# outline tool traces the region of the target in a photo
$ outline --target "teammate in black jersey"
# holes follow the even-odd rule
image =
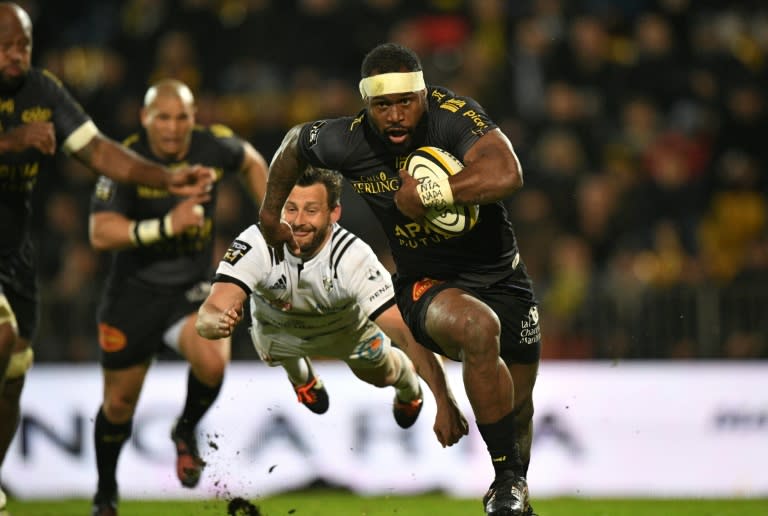
[[[15,3],[0,2],[0,466],[16,430],[20,414],[19,402],[26,373],[33,361],[31,342],[35,334],[38,304],[35,274],[35,253],[29,226],[33,191],[38,181],[55,180],[55,172],[53,155],[60,148],[94,170],[120,181],[146,184],[159,189],[168,189],[181,195],[204,194],[210,183],[212,171],[206,168],[185,166],[172,174],[165,168],[142,158],[103,135],[58,79],[48,71],[31,67],[32,23],[27,13]],[[0,502],[0,513],[4,512],[4,503]],[[0,490],[0,499],[6,498]]]
[[[208,294],[213,268],[214,215],[217,189],[215,182],[208,201],[202,203],[195,197],[179,200],[158,189],[120,184],[102,176],[94,189],[90,224],[91,242],[96,249],[113,251],[111,268],[99,311],[99,338],[104,385],[104,398],[95,421],[95,443],[99,481],[92,514],[115,514],[117,500],[116,464],[123,444],[131,436],[132,420],[144,380],[152,359],[164,347],[169,347],[182,355],[190,363],[186,403],[171,432],[177,451],[177,474],[184,487],[196,487],[204,464],[198,454],[195,427],[218,396],[230,352],[230,339],[208,340],[198,336],[195,327],[198,307]],[[266,180],[267,164],[259,152],[225,126],[196,127],[194,97],[189,88],[179,81],[166,79],[148,88],[141,113],[142,131],[126,140],[125,144],[139,154],[172,168],[190,162],[199,162],[215,169],[218,181],[227,173],[241,173],[255,199],[263,197]]]
[[[458,96],[444,88],[425,85],[419,58],[410,49],[390,43],[374,47],[362,63],[360,89],[366,107],[355,116],[315,121],[291,128],[271,164],[266,196],[260,212],[261,229],[268,243],[277,246],[285,242],[296,248],[290,225],[280,220],[280,211],[292,186],[307,164],[339,170],[374,211],[386,234],[396,266],[395,285],[398,292],[398,304],[417,341],[448,358],[462,362],[465,387],[480,432],[487,445],[496,476],[482,502],[488,515],[532,515],[526,477],[530,456],[533,408],[532,394],[540,356],[540,334],[536,297],[518,249],[513,229],[502,201],[523,185],[522,168],[509,141],[474,99]],[[466,164],[462,172],[432,186],[441,203],[461,205],[480,204],[479,221],[469,233],[451,238],[437,234],[421,223],[432,199],[419,197],[418,182],[401,169],[409,152],[422,145],[441,147]]]

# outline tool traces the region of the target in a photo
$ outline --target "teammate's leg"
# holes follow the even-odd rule
[[[118,486],[116,475],[118,459],[125,443],[131,437],[133,418],[146,374],[149,367],[149,362],[122,369],[102,369],[103,381],[103,401],[96,415],[94,434],[95,451],[98,477],[97,492],[94,498],[93,514],[111,514],[110,509],[116,509],[118,497]]]
[[[27,371],[32,365],[33,355],[28,338],[20,336],[18,323],[10,302],[0,284],[0,468],[3,466],[4,459],[12,441],[19,423],[21,411],[20,406],[20,401]],[[0,513],[6,513],[6,501],[5,494],[0,488]],[[26,324],[24,332],[31,335],[33,328]],[[34,302],[28,306],[31,310],[27,313],[34,313]]]
[[[187,394],[184,408],[179,418],[178,427],[193,430],[215,401],[222,387],[225,370],[230,359],[231,347],[231,342],[230,338],[215,340],[209,340],[199,336],[195,329],[195,323],[196,313],[186,318],[182,327],[179,342],[180,352],[188,362],[190,366],[187,384]]]
[[[0,324],[0,346],[6,349],[0,352],[0,360],[3,373],[0,377],[0,467],[3,463],[6,455],[15,434],[20,418],[20,401],[27,371],[32,363],[32,351],[27,340],[17,336],[11,324]]]
[[[31,365],[33,354],[26,339],[16,338],[14,342],[16,346],[25,346],[17,351],[12,352],[6,361],[5,372],[0,383],[0,467],[3,463],[5,456],[14,436],[20,420],[20,400],[26,376],[26,372]],[[0,328],[0,334],[4,330]]]
[[[173,428],[171,436],[177,448],[177,474],[184,487],[195,487],[198,483],[205,463],[199,456],[195,431],[198,424],[216,400],[223,384],[224,372],[230,359],[231,339],[208,340],[200,336],[195,329],[196,314],[192,314],[184,320],[179,337],[179,351],[190,364],[187,380],[187,392],[184,407]]]

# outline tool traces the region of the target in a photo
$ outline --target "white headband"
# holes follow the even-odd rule
[[[422,71],[416,71],[412,72],[402,72],[386,73],[367,77],[362,79],[359,84],[360,93],[363,99],[376,96],[419,91],[426,88]]]

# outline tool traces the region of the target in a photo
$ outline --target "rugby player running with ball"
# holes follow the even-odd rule
[[[399,307],[416,340],[437,353],[462,363],[464,385],[481,435],[487,446],[495,476],[483,500],[485,514],[497,516],[532,516],[526,476],[530,460],[533,408],[532,393],[537,374],[541,346],[537,301],[517,244],[503,201],[523,185],[522,168],[510,142],[474,99],[458,96],[443,87],[425,85],[420,59],[411,49],[387,42],[372,49],[362,60],[360,90],[365,106],[357,115],[304,123],[289,129],[270,166],[266,196],[260,211],[260,227],[268,244],[299,250],[291,225],[281,219],[282,208],[298,177],[308,165],[338,170],[369,205],[385,231],[396,266],[394,280]],[[423,203],[415,180],[402,169],[409,152],[426,145],[442,148],[464,163],[463,171],[439,183],[438,193]],[[434,202],[458,205],[480,205],[479,221],[468,233],[449,238],[426,228],[422,219]]]

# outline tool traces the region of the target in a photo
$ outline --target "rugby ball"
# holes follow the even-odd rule
[[[409,174],[420,182],[438,180],[460,173],[464,166],[458,159],[448,152],[440,148],[432,146],[423,146],[412,152],[408,157],[404,167]],[[448,205],[440,208],[430,208],[426,215],[426,225],[432,230],[445,236],[459,236],[471,230],[477,222],[479,214],[479,205]]]

